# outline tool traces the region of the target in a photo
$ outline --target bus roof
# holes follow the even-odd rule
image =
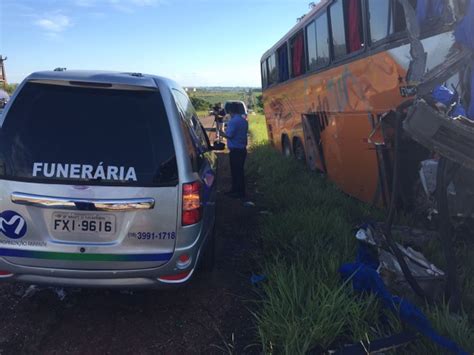
[[[326,7],[330,3],[334,0],[320,0],[319,3],[314,6],[304,17],[304,18],[291,28],[289,32],[282,37],[277,43],[264,53],[261,58],[261,62],[273,53],[284,43],[297,32],[302,28],[303,28],[310,22],[314,19],[314,15],[319,11]]]

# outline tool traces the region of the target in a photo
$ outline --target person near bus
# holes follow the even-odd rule
[[[247,153],[247,148],[248,123],[233,105],[228,105],[227,112],[231,118],[227,125],[226,131],[221,133],[227,140],[227,144],[230,151],[229,156],[232,180],[232,189],[227,194],[233,197],[241,198],[245,197],[245,181],[244,166]]]

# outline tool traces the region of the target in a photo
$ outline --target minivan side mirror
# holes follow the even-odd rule
[[[225,150],[225,143],[219,142],[217,141],[216,140],[212,146],[212,150],[220,151]]]

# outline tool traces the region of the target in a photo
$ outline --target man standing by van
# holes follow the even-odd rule
[[[237,113],[238,111],[234,104],[230,104],[226,109],[227,113],[232,117],[228,123],[226,131],[221,133],[227,140],[228,147],[230,151],[229,156],[232,179],[232,188],[228,194],[233,197],[241,198],[245,197],[245,187],[244,166],[247,153],[246,146],[247,148],[248,122],[241,116],[243,115]]]

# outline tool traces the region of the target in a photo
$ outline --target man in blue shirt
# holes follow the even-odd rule
[[[230,104],[226,109],[231,117],[230,121],[228,122],[226,131],[221,133],[227,140],[227,144],[230,151],[229,156],[232,179],[232,188],[228,194],[234,197],[242,198],[245,197],[245,188],[244,165],[247,153],[246,146],[247,148],[248,121],[236,112],[238,111],[234,104]]]

